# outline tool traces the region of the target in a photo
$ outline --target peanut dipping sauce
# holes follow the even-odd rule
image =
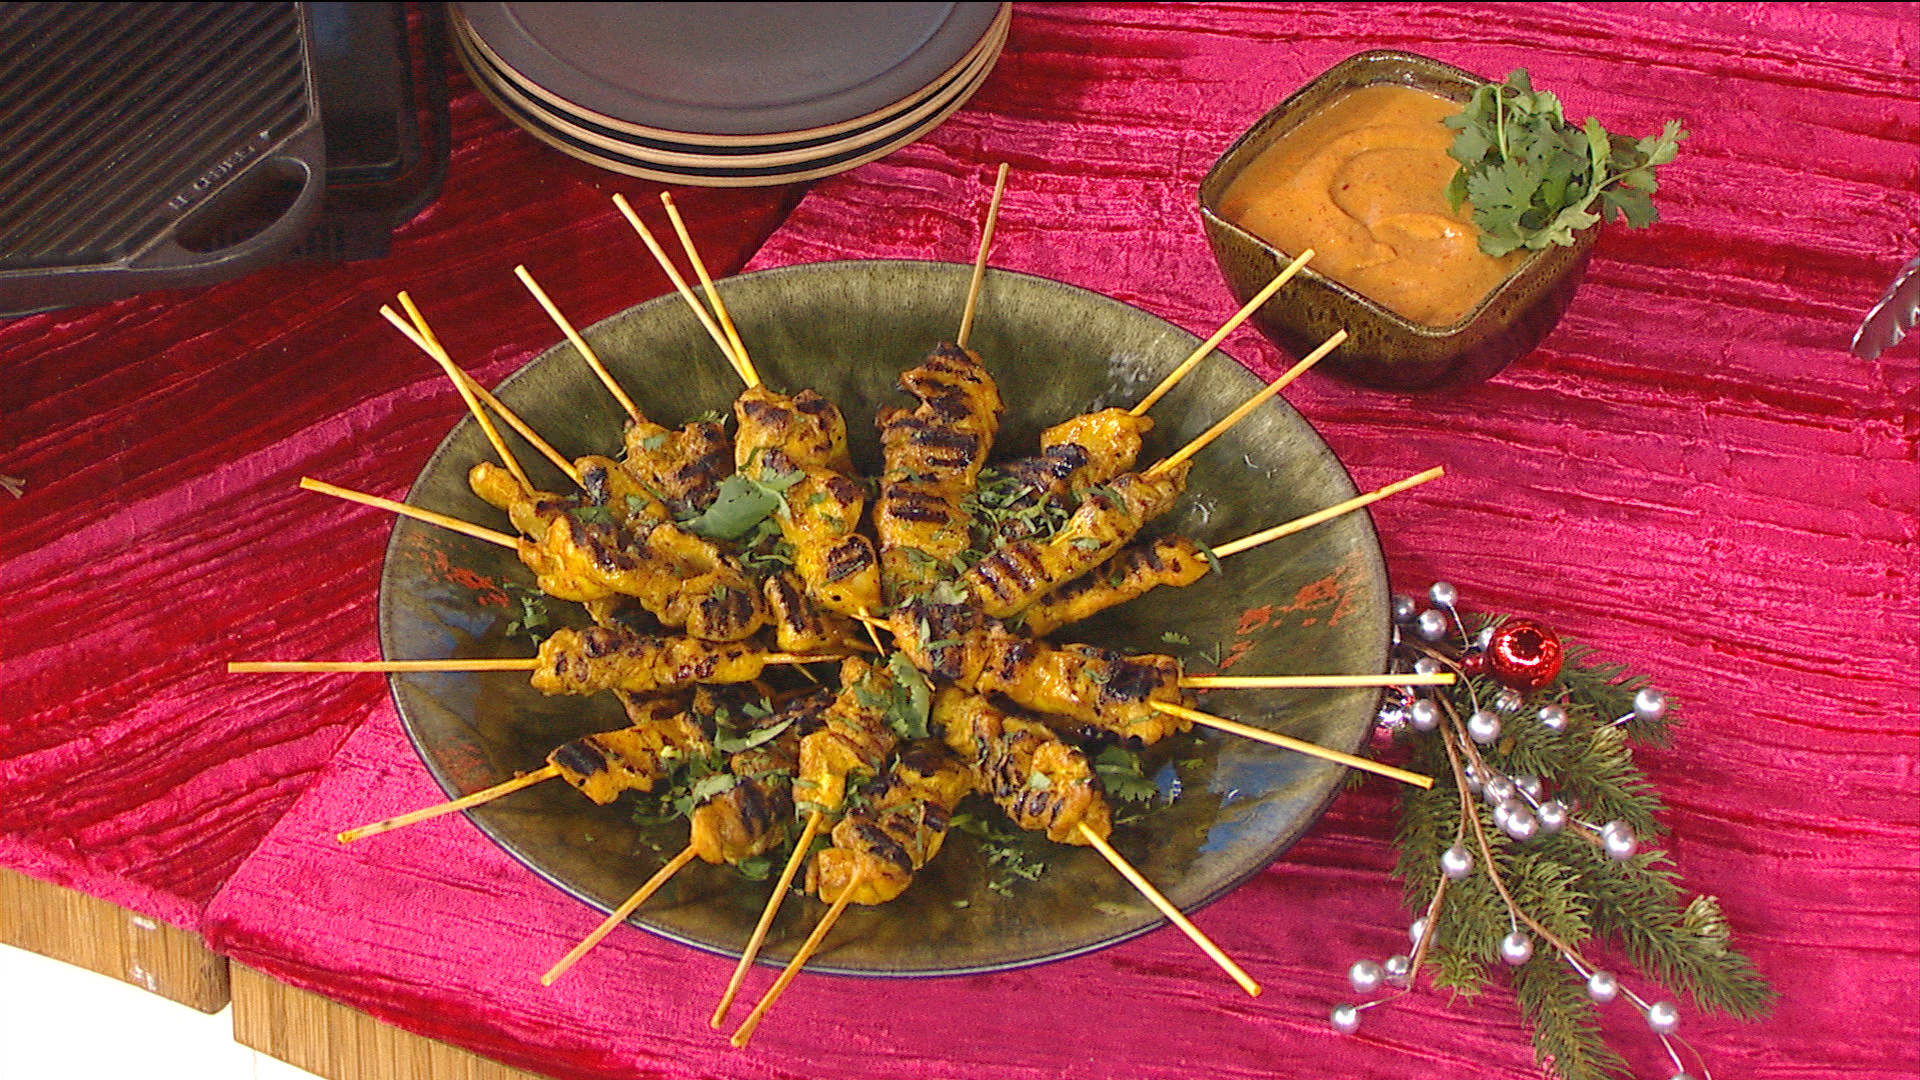
[[[1444,192],[1458,165],[1446,154],[1455,134],[1442,121],[1461,110],[1456,102],[1407,87],[1386,84],[1363,87],[1339,98],[1279,138],[1246,166],[1221,197],[1222,216],[1285,252],[1317,251],[1310,268],[1355,290],[1413,322],[1438,326],[1451,324],[1470,311],[1524,260],[1525,251],[1495,258],[1480,252],[1470,204],[1453,211]]]

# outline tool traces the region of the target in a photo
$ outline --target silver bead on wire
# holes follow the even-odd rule
[[[1492,743],[1499,738],[1501,731],[1501,723],[1498,716],[1486,709],[1478,709],[1470,716],[1467,725],[1468,734],[1476,743],[1484,745]]]
[[[1651,1030],[1659,1035],[1671,1035],[1678,1027],[1680,1018],[1676,1005],[1669,1000],[1656,1003],[1649,1007],[1646,1013],[1647,1022]]]
[[[1371,993],[1378,989],[1385,977],[1385,972],[1380,964],[1372,960],[1359,960],[1352,965],[1348,971],[1350,983],[1357,993]]]
[[[1650,686],[1637,691],[1633,700],[1633,710],[1635,718],[1644,722],[1657,721],[1665,715],[1668,707],[1666,695]]]
[[[1430,608],[1421,612],[1416,619],[1415,628],[1421,637],[1429,641],[1436,641],[1445,637],[1448,628],[1447,617],[1437,609]]]
[[[1395,623],[1403,624],[1413,621],[1419,610],[1415,602],[1411,597],[1404,594],[1395,594],[1391,601],[1392,618]]]
[[[1429,921],[1425,916],[1417,917],[1410,925],[1409,930],[1410,943],[1416,948],[1420,945],[1421,940],[1427,933]]]
[[[1458,589],[1450,583],[1443,581],[1437,581],[1432,584],[1429,590],[1429,597],[1433,603],[1441,607],[1452,607],[1458,602]]]
[[[1411,971],[1411,960],[1409,956],[1400,954],[1388,958],[1384,963],[1383,968],[1387,982],[1397,986],[1405,986],[1409,982]]]
[[[1536,715],[1541,726],[1554,733],[1563,733],[1569,728],[1569,717],[1564,708],[1558,705],[1549,705],[1540,709]]]
[[[1531,809],[1521,802],[1515,800],[1511,803],[1512,808],[1508,813],[1504,831],[1513,839],[1524,842],[1533,838],[1538,832],[1539,826],[1538,821]]]
[[[1468,791],[1473,794],[1480,794],[1484,788],[1472,765],[1466,765],[1463,770]]]
[[[1422,732],[1431,732],[1438,727],[1441,715],[1439,708],[1432,700],[1421,699],[1414,702],[1407,710],[1408,719],[1413,728]]]
[[[1487,626],[1478,631],[1472,638],[1472,645],[1483,651],[1489,647],[1495,632],[1493,626]]]
[[[1629,827],[1623,822],[1615,820],[1603,827],[1601,834],[1603,845],[1608,856],[1616,860],[1625,860],[1630,858],[1637,852],[1637,839]]]
[[[1442,853],[1440,860],[1440,867],[1447,878],[1456,880],[1463,879],[1471,874],[1474,866],[1473,856],[1462,844],[1455,844]]]
[[[1535,814],[1542,832],[1549,834],[1557,833],[1566,825],[1570,817],[1570,813],[1566,805],[1558,800],[1550,799],[1540,804]]]
[[[1524,775],[1512,777],[1515,788],[1533,802],[1537,802],[1544,792],[1544,786],[1538,777]]]
[[[1492,816],[1495,826],[1503,832],[1507,830],[1514,809],[1520,805],[1517,801],[1510,798],[1500,802],[1494,806]]]
[[[1330,1023],[1336,1031],[1343,1035],[1350,1035],[1357,1031],[1360,1023],[1360,1011],[1352,1004],[1343,1004],[1333,1009],[1330,1015]]]
[[[1616,976],[1606,971],[1596,970],[1587,979],[1587,992],[1590,999],[1599,1004],[1607,1004],[1614,1000],[1620,990]]]
[[[1526,963],[1532,957],[1534,948],[1531,939],[1522,931],[1516,930],[1502,938],[1500,949],[1502,960],[1510,966],[1519,966]]]
[[[1422,657],[1414,662],[1414,672],[1419,675],[1428,676],[1438,674],[1444,670],[1443,666],[1438,660],[1431,657]]]
[[[1517,713],[1525,704],[1524,696],[1518,691],[1508,688],[1500,691],[1495,697],[1493,703],[1496,710],[1500,712],[1510,714]]]
[[[1515,786],[1509,778],[1497,774],[1483,782],[1482,795],[1489,803],[1495,805],[1512,799],[1516,792]]]

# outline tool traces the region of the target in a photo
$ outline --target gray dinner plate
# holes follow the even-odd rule
[[[507,67],[581,111],[668,135],[779,136],[847,123],[913,98],[937,81],[981,41],[1000,10],[996,3],[463,3],[457,6],[472,32]]]

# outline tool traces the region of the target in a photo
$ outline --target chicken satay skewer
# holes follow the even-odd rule
[[[684,251],[731,346],[734,364],[750,388],[761,381],[736,326],[731,318],[703,261],[698,254],[690,234],[669,192],[661,191],[660,199],[671,224],[682,244]]]
[[[1270,282],[1257,293],[1138,403],[1129,411],[1134,417],[1142,416],[1221,343],[1230,333],[1241,325],[1265,304],[1275,293],[1298,273],[1316,253],[1308,247]]]
[[[745,1048],[766,1013],[770,1010],[818,948],[844,912],[856,891],[865,883],[865,868],[858,871],[794,955],[778,978],[730,1038],[730,1044],[736,1048]]]
[[[697,848],[690,843],[642,885],[564,956],[539,977],[541,985],[550,986],[602,940],[623,923],[642,904],[659,890],[676,874],[697,856]]]
[[[1210,549],[1212,560],[1200,545],[1179,536],[1164,537],[1144,545],[1130,546],[1088,574],[1040,598],[1020,613],[1021,623],[1036,637],[1045,636],[1058,628],[1139,597],[1163,585],[1186,587],[1204,577],[1214,562],[1304,530],[1444,475],[1444,467],[1435,467],[1323,509]]]
[[[515,265],[514,273],[579,353],[590,368],[631,419],[637,421],[643,419],[640,411],[602,362],[596,351],[589,345],[541,286],[537,283],[524,265]]]
[[[417,660],[349,661],[232,661],[227,666],[228,673],[402,673],[441,672],[468,673],[539,670],[543,661],[538,657],[521,658],[460,658]],[[801,665],[842,660],[844,655],[813,655],[782,653],[765,653],[758,656],[767,665]]]
[[[1003,161],[999,166],[982,232],[959,327],[954,343],[964,349],[967,345],[988,260],[989,252],[1009,172],[1009,165]]]
[[[725,333],[704,308],[652,233],[645,225],[622,194],[616,193],[613,197],[614,203],[639,235],[665,273],[730,363],[751,386],[759,385],[758,376],[739,362]]]
[[[1357,756],[1178,705],[1160,701],[1148,701],[1148,705],[1155,710],[1203,726],[1379,775],[1425,789],[1432,788],[1432,778]]]
[[[584,486],[577,468],[520,417],[503,403],[470,374],[456,368],[468,387],[480,401],[502,419],[578,486]],[[443,348],[407,292],[400,292],[398,298],[423,341],[415,341],[431,356],[433,351],[424,347],[426,342],[437,348]]]
[[[1131,884],[1250,995],[1256,997],[1261,994],[1261,986],[1174,905],[1098,833],[1084,823],[1078,826],[1081,837],[1096,850]]]
[[[1227,416],[1176,452],[1149,468],[1145,475],[1153,477],[1163,474],[1189,459],[1280,391],[1345,341],[1349,334],[1343,329],[1335,333],[1290,369],[1274,380]]]
[[[447,374],[492,446],[523,489],[530,492],[535,489],[469,387],[468,383],[445,350],[438,345],[437,339],[424,336],[388,305],[380,307],[380,314],[405,336],[435,360]]]

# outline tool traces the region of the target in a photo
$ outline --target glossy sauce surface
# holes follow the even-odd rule
[[[1313,247],[1312,269],[1356,290],[1413,322],[1442,326],[1459,320],[1521,263],[1525,252],[1495,258],[1480,252],[1470,204],[1453,211],[1444,192],[1457,166],[1446,153],[1455,133],[1442,122],[1460,109],[1453,101],[1403,86],[1377,84],[1344,95],[1276,140],[1236,177],[1221,198],[1222,216],[1289,254]]]

